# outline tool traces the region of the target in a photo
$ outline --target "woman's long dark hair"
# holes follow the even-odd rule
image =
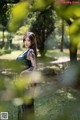
[[[24,35],[23,39],[23,43],[25,41],[27,37],[28,37],[31,42],[31,44],[30,48],[33,49],[36,56],[37,58],[37,48],[36,37],[34,33],[32,32],[28,32]]]

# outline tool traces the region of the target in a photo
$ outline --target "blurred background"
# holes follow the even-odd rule
[[[16,120],[23,120],[22,116],[26,116],[22,113],[21,106],[24,103],[29,104],[33,98],[34,100],[33,112],[36,120],[72,120],[77,119],[75,120],[80,120],[80,115],[79,117],[80,109],[80,53],[80,3],[79,5],[80,0],[60,0],[62,1],[56,0],[0,0],[0,112],[5,112],[5,111],[9,113],[9,120],[13,119]],[[17,63],[16,58],[20,54],[24,51],[23,44],[23,37],[26,31],[31,31],[35,33],[37,42],[37,48],[38,52],[37,61],[37,65],[38,67],[36,72],[34,72],[26,77],[20,77],[20,73],[24,66],[19,63]],[[32,88],[31,93],[28,89],[30,84],[35,81],[37,82],[37,86]],[[23,118],[26,120],[33,120],[32,112],[27,113],[28,118]],[[70,4],[66,2],[75,2],[75,4]],[[59,3],[61,2],[66,4]]]

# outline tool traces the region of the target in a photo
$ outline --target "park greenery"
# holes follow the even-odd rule
[[[58,4],[59,0],[4,0],[0,0],[0,56],[0,111],[9,111],[10,114],[9,119],[21,120],[22,114],[24,114],[21,110],[21,105],[25,103],[26,104],[30,103],[34,97],[36,119],[39,120],[66,120],[72,120],[74,119],[79,120],[80,119],[78,114],[80,105],[79,101],[80,99],[79,91],[80,85],[80,75],[79,73],[80,65],[79,61],[80,55],[79,51],[80,47],[80,4]],[[38,56],[37,58],[38,70],[31,73],[27,75],[27,78],[19,75],[24,67],[24,65],[16,61],[16,57],[24,50],[22,43],[24,32],[31,31],[35,33],[37,39]],[[28,88],[35,80],[38,83],[37,87],[33,88],[31,94]],[[26,120],[33,120],[33,116],[31,113],[27,113],[28,118],[23,118]],[[76,113],[76,109],[78,111],[76,116],[71,114]],[[34,92],[35,90],[35,96],[33,97]],[[74,0],[67,0],[72,2]],[[72,110],[70,107],[68,106],[72,106]],[[15,118],[12,114],[15,114]],[[66,0],[63,0],[64,3]],[[31,80],[34,78],[34,81]],[[61,57],[61,61],[59,61],[60,59]],[[11,109],[13,112],[11,113]]]

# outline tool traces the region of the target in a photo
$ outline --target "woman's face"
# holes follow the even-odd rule
[[[27,37],[23,43],[25,47],[26,48],[30,48],[31,44],[31,42],[29,38]]]

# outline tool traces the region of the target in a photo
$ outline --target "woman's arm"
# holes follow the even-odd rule
[[[28,53],[27,58],[26,59],[30,60],[32,65],[31,67],[21,72],[21,74],[26,74],[26,73],[37,69],[37,64],[36,57],[33,50],[31,49]]]
[[[23,71],[22,71],[20,75],[25,77],[28,76],[29,78],[29,87],[37,86],[36,85],[37,81],[31,76],[32,71],[35,71],[37,68],[37,64],[36,57],[34,53],[34,51],[30,51],[28,54],[26,59],[30,60],[32,65],[31,67]]]
[[[31,70],[36,70],[37,68],[37,63],[35,54],[33,50],[30,50],[28,54],[27,59],[31,61],[32,67],[31,67],[28,69],[26,70],[33,71]]]

